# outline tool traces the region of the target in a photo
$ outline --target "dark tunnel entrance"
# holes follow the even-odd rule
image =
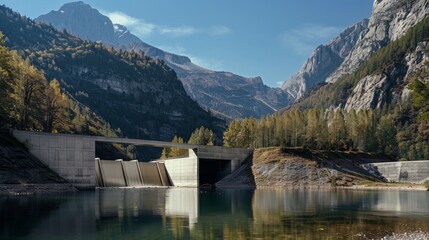
[[[208,184],[214,186],[214,184],[222,179],[231,173],[231,161],[225,160],[213,160],[199,159],[199,185]]]

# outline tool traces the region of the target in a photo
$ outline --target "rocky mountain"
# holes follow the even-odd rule
[[[429,55],[427,51],[428,44],[427,40],[422,42],[419,42],[415,50],[406,54],[403,61],[394,65],[396,66],[388,70],[391,71],[371,74],[361,79],[353,89],[344,106],[345,110],[357,109],[355,110],[381,108],[385,103],[389,103],[396,99],[402,98],[404,99],[408,96],[409,91],[406,87],[408,83],[412,82],[412,78],[417,76],[423,72],[427,72],[429,69],[426,64],[429,62]]]
[[[172,54],[147,44],[131,33],[124,26],[118,25],[113,25],[109,19],[88,5],[81,2],[67,3],[57,11],[53,11],[37,18],[36,21],[42,22],[50,24],[59,30],[65,29],[73,34],[83,38],[95,41],[100,41],[118,48],[129,50],[142,50],[147,55],[156,59],[162,60],[170,67],[176,71],[185,88],[186,92],[204,108],[212,112],[227,118],[260,117],[272,113],[288,104],[291,100],[290,96],[279,88],[271,88],[263,84],[262,79],[258,77],[254,78],[246,78],[229,72],[215,71],[203,68],[192,63],[188,57]],[[87,33],[95,31],[93,35]],[[101,32],[105,34],[97,34]]]
[[[45,15],[38,17],[37,21],[41,22],[50,23],[48,20],[52,18],[57,20],[52,25],[59,29],[66,29],[75,35],[85,40],[90,40],[97,39],[104,42],[115,42],[117,38],[114,32],[111,31],[113,25],[109,18],[105,16],[100,16],[98,11],[92,8],[88,5],[81,2],[76,2],[72,4],[66,4],[61,7],[58,11],[52,11]],[[70,17],[76,20],[73,22],[69,21]],[[86,12],[89,14],[81,14],[81,10]],[[85,28],[79,26],[89,26]]]
[[[414,0],[410,1],[396,0],[375,0],[372,14],[367,27],[360,36],[356,44],[342,63],[327,79],[327,83],[314,90],[306,97],[297,102],[294,106],[304,108],[317,106],[328,107],[333,105],[348,109],[361,109],[380,108],[385,105],[405,99],[409,93],[407,86],[416,79],[427,81],[428,73],[427,64],[429,60],[428,55],[429,27],[429,2],[425,0]]]
[[[392,41],[396,40],[405,35],[408,30],[427,16],[429,12],[429,3],[425,0],[375,0],[373,6],[373,11],[368,26],[358,40],[355,47],[353,48],[339,68],[330,75],[327,80],[329,82],[334,82],[344,75],[351,73],[356,70],[361,63],[365,61],[378,50],[386,46]]]
[[[294,100],[298,100],[308,91],[309,91],[319,84],[325,82],[326,78],[334,72],[342,63],[349,54],[356,44],[362,32],[367,28],[369,20],[365,19],[345,29],[334,39],[330,43],[322,45],[316,48],[310,57],[306,61],[298,73],[295,74],[282,84],[281,88],[292,96]]]
[[[47,79],[58,79],[63,89],[69,96],[101,116],[114,129],[120,128],[124,136],[132,138],[140,138],[170,141],[175,134],[187,139],[194,130],[202,126],[212,129],[218,137],[222,136],[224,122],[212,116],[187,95],[175,72],[161,61],[153,59],[140,52],[122,52],[107,48],[98,43],[82,40],[66,32],[58,31],[54,28],[45,24],[35,22],[14,12],[5,6],[0,6],[0,30],[5,36],[5,44],[10,50],[15,50],[39,69],[44,71]],[[71,10],[66,6],[64,13]]]

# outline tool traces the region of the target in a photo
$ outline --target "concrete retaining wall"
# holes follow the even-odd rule
[[[78,188],[95,188],[96,183],[95,174],[95,141],[89,137],[78,135],[56,134],[50,134],[34,132],[14,131],[13,134],[16,138],[27,146],[32,154],[65,179]]]
[[[400,162],[394,162],[374,163],[362,165],[365,169],[371,171],[378,172],[389,181],[394,182],[409,182],[420,183],[424,181],[425,179],[429,178],[429,161],[402,161]]]
[[[189,149],[189,157],[185,158],[176,158],[178,159],[165,160],[164,163],[173,185],[179,187],[198,187],[199,183],[198,166],[198,157],[192,149]]]

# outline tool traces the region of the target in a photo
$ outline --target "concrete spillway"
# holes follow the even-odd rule
[[[97,187],[120,187],[143,186],[173,186],[170,180],[164,164],[162,163],[140,163],[136,161],[128,161],[116,160],[118,161],[96,159],[96,169]]]

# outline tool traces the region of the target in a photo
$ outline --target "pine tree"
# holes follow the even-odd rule
[[[188,150],[186,149],[175,148],[171,148],[171,149],[168,155],[170,157],[178,157],[185,156],[188,152]],[[184,142],[183,138],[175,136],[174,137],[172,141],[174,143],[179,143],[183,144]]]
[[[195,130],[191,135],[189,139],[188,144],[205,145],[214,145],[214,135],[212,130],[203,127],[199,127],[201,128]]]

